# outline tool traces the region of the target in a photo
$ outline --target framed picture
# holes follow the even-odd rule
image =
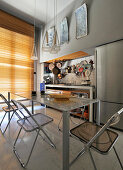
[[[55,27],[54,26],[52,27],[47,31],[48,33],[48,46],[51,47],[53,46],[54,38],[55,31]]]
[[[76,38],[78,39],[83,37],[87,35],[87,5],[84,3],[82,6],[77,9],[76,9],[75,13],[76,21]]]
[[[61,22],[60,25],[60,43],[61,45],[65,43],[66,42],[68,42],[68,24],[66,16]]]

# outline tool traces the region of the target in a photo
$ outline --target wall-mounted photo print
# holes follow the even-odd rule
[[[87,35],[87,7],[85,3],[82,5],[82,6],[77,9],[76,9],[75,13],[76,21],[76,38],[78,39],[83,37]]]
[[[68,24],[66,16],[61,22],[60,25],[60,43],[61,45],[67,42],[68,42]]]

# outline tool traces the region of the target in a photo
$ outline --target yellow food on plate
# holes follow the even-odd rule
[[[57,99],[69,99],[71,95],[69,94],[50,94],[49,93],[50,97]]]

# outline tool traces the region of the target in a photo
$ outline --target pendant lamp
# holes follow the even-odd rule
[[[60,51],[60,47],[57,31],[55,26],[55,28],[54,33],[52,46],[49,46],[48,41],[48,33],[46,28],[46,31],[43,42],[42,46],[42,50],[45,52],[48,52],[52,54],[56,54]],[[54,0],[54,25],[57,25],[57,0]],[[46,25],[47,23],[47,12],[46,14]],[[47,1],[47,8],[48,6],[48,0]]]

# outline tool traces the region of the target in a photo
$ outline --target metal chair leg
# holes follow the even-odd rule
[[[0,123],[0,128],[1,126],[1,125],[7,113],[6,111]]]
[[[79,125],[81,120],[82,120],[82,117],[80,117],[80,119],[79,123],[74,122],[71,117],[70,115],[70,119],[73,124],[78,125]],[[60,124],[63,118],[63,117],[62,115],[58,124],[58,130],[61,131],[62,131],[60,127]],[[84,109],[82,113],[83,116],[85,108],[85,106]],[[86,120],[85,117],[84,120]]]
[[[123,166],[120,159],[116,150],[114,146],[113,147],[114,151],[118,160],[122,170],[123,170]]]
[[[3,136],[6,131],[8,127],[13,116],[15,112],[13,112],[11,116],[7,125],[4,131],[2,132],[3,134]]]
[[[63,118],[63,117],[62,115],[58,124],[58,130],[61,131],[62,131],[60,128],[60,124]]]
[[[60,127],[60,124],[63,118],[63,117],[62,115],[58,124],[58,130],[61,131],[62,131]],[[78,123],[75,123],[71,118],[70,116],[71,123],[72,122],[74,124],[78,125]]]
[[[24,167],[24,164],[21,159],[19,155],[16,150],[16,143],[18,139],[22,129],[22,126],[19,131],[13,146],[13,151],[17,158],[21,164],[22,167]]]
[[[4,131],[2,131],[1,126],[4,119],[7,113],[6,111],[0,123],[0,129],[2,133],[3,135],[4,133]]]
[[[37,133],[33,144],[29,155],[27,161],[24,166],[25,167],[26,167],[29,161],[33,151],[35,145],[39,134],[40,128]]]
[[[85,153],[86,149],[85,146],[78,154],[72,161],[70,164],[70,166],[75,163],[76,159],[77,161],[79,157]]]
[[[33,150],[38,137],[39,133],[40,130],[38,130],[33,144],[31,150],[27,159],[26,163],[23,162],[20,157],[18,153],[17,152],[16,147],[16,143],[21,132],[22,128],[23,127],[21,127],[18,134],[14,144],[13,149],[14,152],[22,167],[25,168],[27,165],[29,161],[32,154],[32,152]]]
[[[97,170],[94,159],[93,158],[92,154],[90,150],[90,148],[88,148],[88,151],[92,162],[95,170]]]
[[[17,158],[21,164],[21,166],[25,168],[27,165],[29,161],[31,156],[36,142],[39,134],[40,130],[43,132],[50,142],[50,145],[55,148],[56,148],[56,147],[46,133],[43,129],[39,129],[37,132],[34,142],[28,157],[26,163],[23,162],[20,157],[18,153],[17,152],[15,146],[16,148],[16,143],[18,139],[22,129],[22,127],[21,127],[18,134],[13,147],[13,150]]]
[[[46,133],[42,128],[41,130],[48,139],[49,141],[51,146],[55,148],[57,147],[55,145]]]
[[[123,170],[123,166],[121,162],[117,152],[114,146],[113,147],[114,151],[118,160],[122,170]],[[108,132],[107,133],[108,135],[111,142],[112,142],[111,138]]]
[[[39,135],[44,141],[48,143],[45,138],[45,136],[44,138],[40,132]],[[37,131],[37,130],[36,129],[36,131]]]

